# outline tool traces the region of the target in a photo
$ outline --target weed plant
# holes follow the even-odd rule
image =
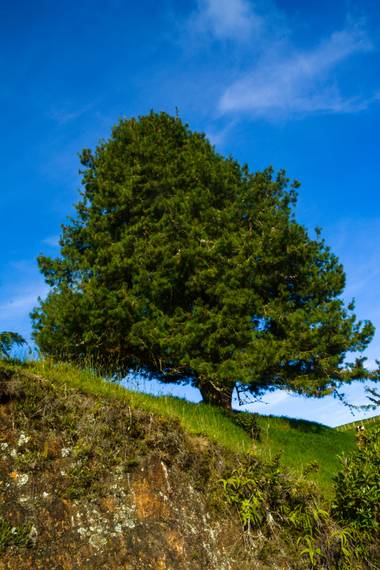
[[[31,525],[27,524],[16,526],[14,526],[8,521],[1,516],[0,517],[0,554],[7,548],[11,546],[27,547],[32,545],[31,530]]]

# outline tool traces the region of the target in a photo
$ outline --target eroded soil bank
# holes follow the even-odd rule
[[[183,432],[178,424],[130,407],[120,402],[90,396],[23,371],[1,366],[0,375],[0,569],[62,569],[108,568],[177,570],[182,569],[228,570],[232,569],[273,568],[274,555],[278,569],[302,567],[290,561],[284,544],[273,553],[274,542],[262,541],[259,536],[248,544],[237,515],[224,501],[220,479],[236,465],[238,456],[219,448],[204,437],[193,437]]]

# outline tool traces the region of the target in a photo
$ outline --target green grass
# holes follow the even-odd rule
[[[203,404],[193,404],[182,399],[169,396],[154,396],[129,390],[115,383],[106,381],[85,369],[79,369],[69,364],[63,363],[52,363],[48,361],[33,361],[27,365],[27,370],[33,373],[51,380],[62,385],[66,385],[91,395],[124,400],[127,405],[165,417],[177,419],[186,431],[195,435],[204,435],[223,446],[235,452],[245,453],[252,449],[252,440],[241,427],[236,426],[219,410],[215,407]]]
[[[338,455],[353,450],[355,443],[355,435],[353,430],[341,431],[312,422],[272,416],[258,416],[258,422],[261,428],[261,441],[253,441],[243,429],[235,424],[219,409],[203,404],[194,404],[181,399],[168,396],[154,396],[128,390],[117,384],[106,381],[89,370],[76,368],[72,365],[64,363],[53,363],[49,361],[33,361],[24,366],[27,371],[48,379],[63,386],[74,388],[85,393],[103,397],[120,399],[133,408],[138,408],[162,416],[177,419],[185,430],[191,434],[207,436],[211,440],[235,452],[245,453],[255,449],[258,454],[265,458],[271,458],[281,452],[283,464],[299,476],[310,462],[318,462],[319,470],[310,474],[311,478],[318,484],[325,495],[330,497],[332,489],[332,480],[338,469],[339,462]]]

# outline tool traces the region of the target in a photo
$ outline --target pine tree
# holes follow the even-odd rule
[[[84,150],[81,156],[83,189],[74,217],[62,228],[61,255],[56,259],[40,256],[39,266],[52,291],[33,313],[35,339],[42,353],[65,359],[87,358],[110,374],[122,376],[132,369],[151,374],[167,382],[187,382],[199,388],[205,401],[229,408],[234,387],[255,395],[280,387],[311,396],[322,396],[332,392],[342,383],[361,377],[376,377],[365,369],[361,359],[351,366],[344,363],[346,352],[363,351],[373,336],[374,328],[370,322],[357,322],[352,305],[346,307],[340,297],[346,283],[343,268],[317,231],[313,239],[296,220],[294,212],[298,182],[291,183],[282,170],[276,175],[270,167],[262,172],[250,172],[247,166],[218,154],[203,135],[192,131],[177,117],[153,113],[138,119],[122,120],[114,128],[110,139],[101,143],[94,152]]]

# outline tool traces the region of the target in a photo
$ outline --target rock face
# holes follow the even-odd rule
[[[229,570],[268,567],[247,558],[239,520],[221,501],[219,480],[230,461],[229,455],[202,437],[193,438],[183,432],[178,424],[129,407],[124,403],[107,398],[99,399],[18,370],[0,367],[0,569],[81,569],[108,568],[176,570],[181,569]]]

